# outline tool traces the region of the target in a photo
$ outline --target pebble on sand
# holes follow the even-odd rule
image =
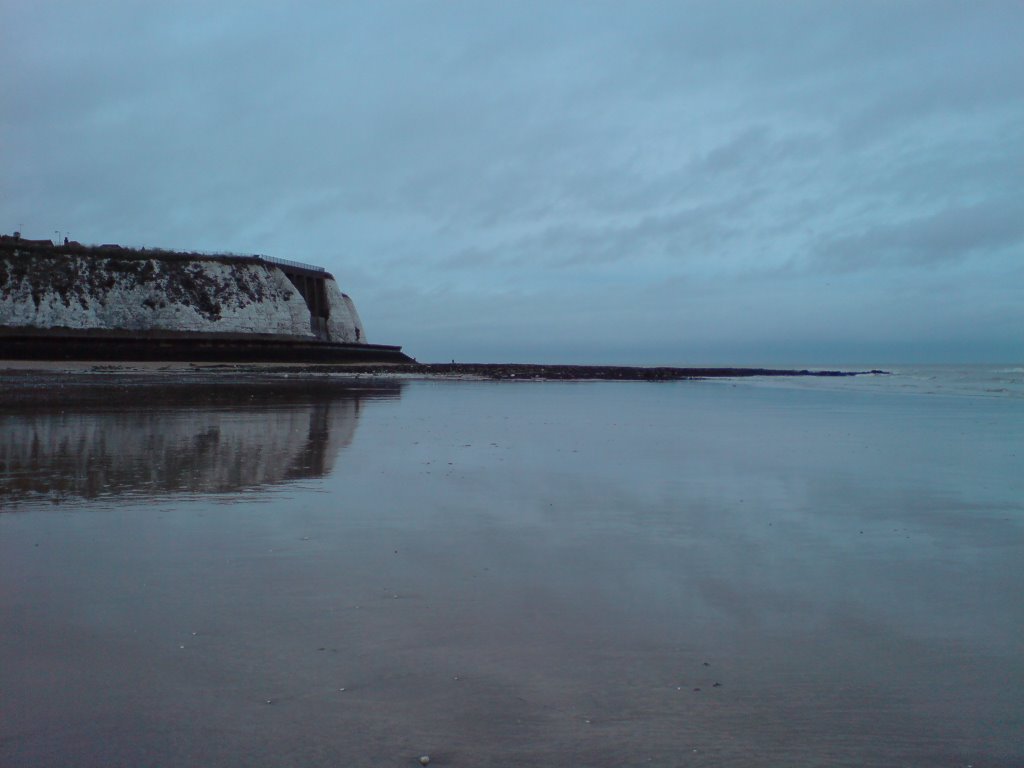
[[[424,766],[428,765],[430,762],[430,758],[428,755],[424,755],[419,758],[419,760],[420,764]]]

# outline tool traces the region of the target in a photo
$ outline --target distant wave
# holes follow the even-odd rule
[[[1024,367],[997,365],[906,365],[886,367],[890,375],[866,375],[833,379],[758,379],[747,382],[757,385],[781,388],[821,389],[915,395],[998,398],[1012,400],[1024,400]]]

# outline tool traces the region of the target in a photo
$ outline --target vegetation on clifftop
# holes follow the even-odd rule
[[[0,293],[4,298],[26,290],[38,309],[46,294],[57,295],[66,307],[76,304],[86,310],[92,302],[103,299],[116,287],[126,290],[145,287],[148,294],[142,303],[150,309],[158,309],[174,303],[192,307],[207,320],[215,321],[221,317],[223,296],[231,296],[235,303],[242,305],[286,297],[282,291],[272,297],[267,282],[256,277],[248,264],[223,264],[224,269],[212,272],[196,262],[114,256],[86,258],[60,254],[26,254],[16,251],[6,258],[0,258]]]

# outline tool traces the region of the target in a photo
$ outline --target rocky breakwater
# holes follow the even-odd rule
[[[340,290],[332,275],[319,267],[256,256],[216,255],[103,246],[62,245],[0,236],[0,357],[90,357],[100,359],[346,359],[387,361],[394,355],[405,361],[398,348],[367,344],[365,331],[352,300]]]

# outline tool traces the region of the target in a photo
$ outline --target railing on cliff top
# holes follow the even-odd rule
[[[327,273],[324,267],[287,259],[259,254],[246,254],[222,251],[189,251],[188,254],[196,254],[213,257],[223,257],[247,259],[254,259],[279,266],[300,269],[316,273]]]
[[[287,259],[259,254],[248,254],[225,251],[190,250],[186,252],[181,252],[182,255],[197,255],[213,257],[223,257],[245,259],[254,259],[279,266],[300,269],[317,273],[327,273],[324,267]]]
[[[257,259],[280,266],[298,268],[319,273],[325,273],[326,269],[323,267],[286,259],[261,255],[255,255]]]

